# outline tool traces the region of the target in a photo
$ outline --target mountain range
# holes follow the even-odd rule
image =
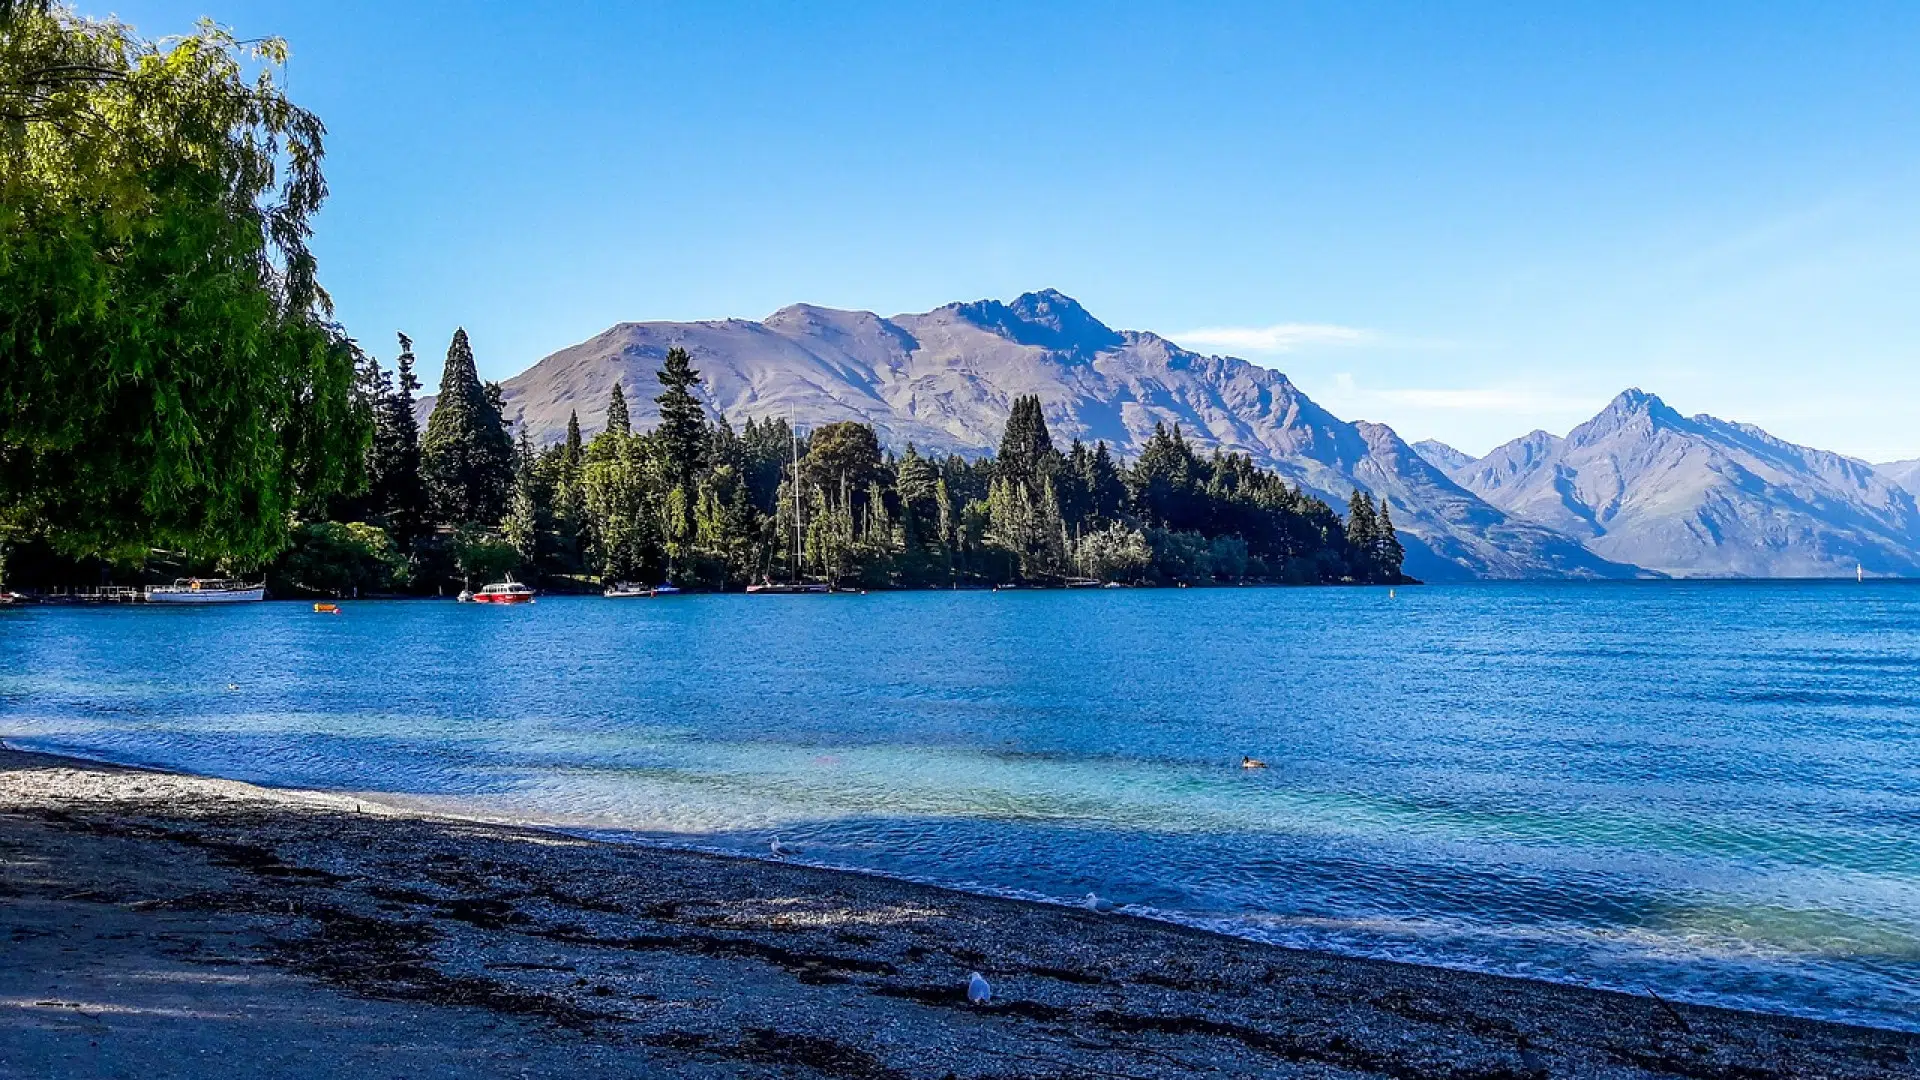
[[[1429,443],[1426,453],[1458,483],[1498,507],[1577,539],[1598,555],[1673,576],[1816,577],[1865,572],[1880,576],[1920,575],[1920,512],[1911,493],[1893,477],[1853,458],[1785,442],[1756,427],[1705,415],[1683,416],[1656,396],[1635,389],[1624,392],[1593,418],[1562,437],[1539,430],[1508,443],[1477,460]]]
[[[804,429],[839,420],[867,422],[896,450],[911,442],[924,452],[976,454],[995,448],[1014,397],[1038,394],[1056,440],[1104,440],[1122,457],[1134,455],[1157,423],[1178,424],[1197,449],[1242,452],[1341,509],[1355,487],[1389,501],[1408,549],[1406,572],[1428,580],[1484,578],[1619,578],[1673,574],[1784,576],[1851,574],[1857,561],[1873,573],[1920,574],[1920,516],[1907,489],[1920,462],[1874,468],[1846,458],[1781,442],[1752,427],[1675,413],[1653,396],[1630,391],[1563,440],[1539,431],[1477,459],[1434,441],[1411,447],[1386,425],[1341,420],[1308,398],[1284,374],[1235,357],[1196,354],[1152,333],[1111,329],[1057,290],[1042,290],[1007,302],[984,300],[889,317],[799,303],[760,320],[622,323],[546,358],[502,384],[506,415],[540,444],[558,439],[575,410],[589,435],[601,426],[611,386],[621,382],[636,427],[656,422],[654,377],[669,347],[685,347],[695,359],[708,409],[738,425],[750,417],[788,417]]]

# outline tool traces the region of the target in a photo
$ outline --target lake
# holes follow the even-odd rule
[[[775,835],[807,861],[1010,895],[1078,902],[1090,892],[1135,911],[1270,941],[1895,1027],[1920,1028],[1920,585],[1660,582],[1356,588],[913,593],[818,597],[547,598],[518,609],[436,602],[350,602],[334,617],[288,602],[213,608],[33,608],[0,612],[0,737],[15,745],[281,785],[374,793],[386,801],[763,856]]]

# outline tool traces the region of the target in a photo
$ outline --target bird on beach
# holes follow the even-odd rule
[[[799,849],[793,848],[785,844],[776,836],[771,841],[769,848],[772,855],[776,858],[785,858],[791,855],[797,855],[801,853]]]
[[[1111,902],[1100,897],[1095,892],[1088,892],[1082,904],[1087,910],[1098,913],[1112,910],[1113,906]]]
[[[967,991],[968,1000],[972,1004],[978,1005],[988,1003],[992,996],[992,987],[984,977],[978,972],[972,972],[969,977]]]
[[[1240,766],[1244,769],[1264,769],[1268,767],[1264,761],[1244,755]]]

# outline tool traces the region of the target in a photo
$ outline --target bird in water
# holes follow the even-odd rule
[[[978,972],[972,972],[969,977],[967,991],[968,1000],[972,1004],[987,1004],[992,998],[992,987],[985,978]]]
[[[800,851],[785,844],[776,836],[772,840],[769,846],[771,854],[776,858],[785,858],[791,855],[799,855]]]
[[[1262,760],[1243,755],[1243,759],[1241,765],[1242,769],[1265,769],[1269,766]]]
[[[237,684],[233,683],[227,683],[226,689],[230,692],[237,691],[239,688]]]

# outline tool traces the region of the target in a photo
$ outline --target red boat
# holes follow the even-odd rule
[[[510,604],[531,603],[535,597],[534,589],[510,579],[502,583],[489,584],[472,596],[472,603]]]

